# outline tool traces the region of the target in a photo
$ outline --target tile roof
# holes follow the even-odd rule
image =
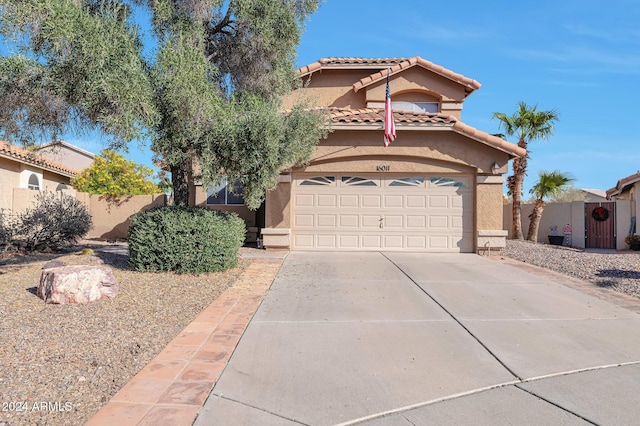
[[[372,123],[382,123],[384,120],[384,109],[367,108],[359,109],[355,109],[337,108],[333,107],[329,109],[333,123],[349,124]],[[451,124],[457,121],[455,117],[448,115],[443,115],[436,113],[424,113],[404,111],[393,111],[394,120],[396,124],[423,124],[427,123],[434,124]]]
[[[449,127],[455,132],[479,141],[495,148],[513,155],[521,157],[526,154],[526,150],[501,138],[492,135],[465,124],[452,115],[444,115],[436,113],[393,111],[394,120],[398,129],[413,127]],[[369,108],[363,109],[352,109],[332,107],[328,109],[331,116],[332,126],[337,127],[344,125],[369,125],[373,124],[380,125],[384,122],[384,109]]]
[[[613,195],[617,195],[622,192],[625,188],[627,186],[640,181],[640,170],[634,174],[618,180],[616,186],[607,190],[606,193],[608,198]]]
[[[65,176],[74,177],[78,172],[68,167],[16,146],[4,141],[0,141],[0,156],[3,157],[13,159],[22,163],[31,165],[51,171],[52,171]]]
[[[419,66],[458,83],[466,87],[469,94],[481,87],[480,83],[459,73],[454,72],[432,62],[426,60],[418,56],[410,58],[323,58],[316,62],[299,69],[298,74],[302,76],[310,74],[323,68],[358,69],[377,69],[378,71],[360,80],[353,85],[354,91],[357,91],[366,86],[386,78],[386,69],[379,70],[382,68],[389,68],[392,75],[415,66]]]

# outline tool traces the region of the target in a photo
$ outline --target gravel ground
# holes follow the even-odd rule
[[[0,405],[0,425],[81,425],[100,409],[125,384],[152,359],[207,306],[236,280],[250,262],[243,259],[238,267],[223,273],[202,274],[197,276],[166,273],[141,273],[130,270],[125,257],[113,255],[85,256],[73,253],[64,255],[44,254],[0,259]],[[111,265],[120,286],[119,293],[114,299],[105,299],[85,305],[47,305],[35,295],[43,264],[54,257],[71,264],[107,263]]]
[[[608,288],[640,298],[640,252],[628,251],[613,253],[596,253],[567,247],[513,240],[507,240],[506,248],[502,252],[503,256],[545,268]]]

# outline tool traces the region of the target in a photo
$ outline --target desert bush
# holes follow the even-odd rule
[[[12,247],[13,234],[15,227],[14,223],[15,221],[12,215],[10,210],[0,209],[0,249],[6,250]]]
[[[48,248],[57,248],[71,244],[86,235],[93,222],[86,206],[75,198],[59,192],[44,192],[37,194],[34,206],[17,215],[14,222],[10,224],[11,244],[27,251],[38,250]]]
[[[245,237],[245,224],[236,214],[195,207],[167,206],[143,211],[133,216],[128,231],[130,262],[134,269],[142,271],[174,271],[178,273],[197,273],[221,271],[237,266],[239,251]]]

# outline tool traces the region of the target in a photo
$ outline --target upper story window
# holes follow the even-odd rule
[[[421,112],[436,113],[440,112],[440,103],[433,101],[418,102],[404,101],[392,101],[392,108],[394,111]],[[368,102],[368,108],[384,108],[384,102]]]
[[[438,102],[416,102],[398,101],[396,102],[392,101],[392,109],[396,111],[424,112],[435,113],[439,112],[440,108]]]
[[[223,177],[219,184],[214,188],[210,186],[207,190],[207,196],[206,205],[244,205],[243,189],[240,181],[236,181],[231,190],[231,185],[229,185],[226,177]]]
[[[35,173],[32,173],[29,177],[28,183],[27,185],[28,189],[35,190],[40,190],[40,183],[38,177]]]

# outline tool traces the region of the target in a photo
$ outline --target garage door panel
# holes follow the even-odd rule
[[[381,201],[381,195],[362,195],[361,198],[361,207],[366,208],[380,208],[382,204]]]
[[[294,224],[296,227],[305,228],[307,227],[312,228],[314,225],[314,219],[315,215],[310,213],[311,214],[295,214],[294,217]]]
[[[406,239],[407,243],[406,244],[408,249],[423,249],[427,248],[427,237],[424,235],[407,235]]]
[[[449,217],[445,215],[440,216],[434,215],[430,215],[429,218],[429,228],[432,229],[439,229],[441,230],[450,228],[449,223]]]
[[[452,196],[450,199],[450,204],[452,208],[457,208],[462,209],[464,206],[464,201],[463,197],[459,196]]]
[[[337,239],[336,235],[331,234],[327,235],[323,234],[320,234],[316,236],[317,244],[318,248],[337,248],[337,244],[336,243]]]
[[[320,207],[336,207],[337,205],[337,195],[335,194],[319,194],[317,197],[317,206]]]
[[[428,235],[428,249],[434,249],[443,250],[449,248],[449,236],[445,235]]]
[[[464,227],[464,222],[462,217],[452,217],[451,220],[451,228],[456,229],[462,230]]]
[[[355,194],[349,194],[347,195],[340,195],[339,200],[339,207],[346,208],[354,208],[359,206],[359,195]]]
[[[405,199],[406,199],[406,206],[409,208],[418,208],[423,209],[426,207],[427,203],[427,196],[425,195],[407,195]]]
[[[317,217],[317,226],[321,228],[326,228],[327,227],[332,228],[336,228],[337,218],[335,214],[319,214],[315,217]]]
[[[359,220],[359,216],[354,214],[343,214],[339,215],[339,220],[340,228],[358,228]]]
[[[384,198],[384,208],[402,208],[403,206],[404,196],[400,195],[385,195]]]
[[[392,215],[387,214],[383,215],[383,225],[384,229],[402,229],[403,227],[403,220],[404,216],[400,215]]]
[[[338,238],[339,238],[339,247],[341,248],[348,249],[346,248],[357,249],[359,246],[359,237],[358,235],[354,235],[340,234]]]
[[[432,209],[444,208],[445,209],[449,207],[449,196],[445,195],[431,195],[428,199],[428,207]]]
[[[305,249],[313,249],[315,245],[314,242],[315,239],[313,234],[295,233],[294,238],[294,246],[298,248]]]
[[[384,244],[383,248],[386,249],[401,249],[405,246],[403,244],[403,240],[404,240],[402,235],[384,235],[383,242],[384,240]]]
[[[427,218],[425,215],[407,215],[406,218],[406,224],[407,228],[412,229],[424,229],[426,228]]]
[[[296,194],[294,197],[294,206],[299,207],[313,207],[314,205],[314,195],[310,194]]]
[[[363,235],[361,239],[363,248],[375,249],[379,249],[382,248],[381,240],[381,236],[379,235]]]
[[[380,227],[380,220],[381,216],[379,215],[362,215],[361,218],[362,219],[361,223],[361,227],[364,229],[372,229],[370,228],[379,229]]]

